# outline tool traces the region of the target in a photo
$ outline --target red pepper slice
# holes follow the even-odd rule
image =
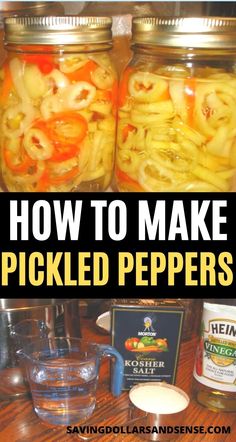
[[[10,68],[8,63],[5,63],[3,67],[4,75],[4,79],[2,84],[0,101],[1,101],[2,104],[5,104],[7,100],[10,93],[14,87],[11,74]]]
[[[144,191],[140,184],[135,180],[132,178],[127,174],[117,167],[116,168],[116,178],[117,182],[122,184],[123,183],[127,189],[127,191],[142,192]]]
[[[94,61],[90,60],[87,63],[80,68],[72,72],[66,73],[65,74],[70,81],[76,81],[74,82],[81,81],[85,81],[92,84],[91,77],[91,72],[93,72],[98,66]]]
[[[96,91],[95,100],[101,101],[99,100],[103,101],[106,101],[111,102],[112,100],[112,91],[110,90],[99,90],[99,89]]]
[[[67,160],[72,158],[78,154],[80,147],[78,143],[78,145],[72,144],[68,144],[56,143],[55,142],[54,147],[55,148],[53,154],[50,159],[50,161],[57,162],[59,162]]]
[[[14,163],[15,155],[11,151],[5,148],[3,151],[4,160],[6,164],[7,167],[13,172],[17,174],[21,174],[26,173],[28,172],[30,168],[35,167],[37,163],[36,161],[30,158],[24,149],[22,149],[20,153],[20,157],[21,161],[19,163],[15,162]]]
[[[81,115],[74,111],[68,111],[56,114],[45,122],[46,127],[46,131],[49,137],[52,141],[62,143],[75,144],[79,143],[83,140],[86,135],[88,126],[86,121]]]
[[[129,132],[136,132],[136,128],[130,124],[128,124],[123,128],[122,133],[122,140],[124,143],[127,139]]]
[[[185,101],[187,106],[188,118],[188,124],[192,127],[194,124],[194,113],[195,99],[196,83],[196,79],[192,77],[193,78],[189,78],[185,79],[184,83]]]
[[[78,154],[80,148],[80,144],[82,140],[83,140],[87,133],[88,126],[87,122],[81,115],[74,111],[68,111],[66,112],[61,112],[57,114],[45,121],[43,120],[38,120],[33,126],[37,128],[44,132],[54,145],[54,151],[49,161],[58,162],[68,160],[72,158]]]
[[[26,62],[26,63],[35,64],[44,75],[49,74],[53,69],[57,67],[57,65],[54,61],[53,56],[49,54],[25,54],[21,56],[22,60]]]
[[[35,190],[35,192],[43,192],[47,191],[48,188],[50,183],[49,180],[49,174],[47,169],[45,169],[42,175],[37,183]]]
[[[58,113],[46,121],[40,120],[35,123],[34,127],[35,127],[43,131],[47,136],[54,144],[54,151],[50,161],[59,162],[67,160],[77,155],[79,151],[81,142],[87,134],[87,129],[88,127],[87,122],[81,115],[74,111],[68,111],[66,112]]]

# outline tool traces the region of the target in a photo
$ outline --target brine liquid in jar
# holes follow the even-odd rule
[[[133,18],[132,38],[134,58],[125,70],[120,83],[119,98],[116,168],[116,180],[118,191],[180,192],[226,192],[235,190],[236,179],[236,72],[235,53],[236,19],[184,18],[179,19],[155,18]],[[228,37],[226,45],[224,36]],[[223,27],[224,33],[220,32]]]
[[[53,192],[76,191],[103,191],[110,185],[113,165],[116,125],[116,110],[117,76],[109,55],[111,44],[111,18],[72,17],[36,17],[10,18],[6,20],[5,30],[8,56],[1,70],[1,122],[2,126],[1,145],[1,162],[3,182],[7,191]]]

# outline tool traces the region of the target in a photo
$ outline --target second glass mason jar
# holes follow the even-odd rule
[[[187,192],[226,192],[235,190],[236,172],[236,18],[159,18],[133,18],[132,37],[134,56],[131,62],[124,71],[119,90],[118,132],[116,166],[116,181],[118,190],[122,191]]]
[[[5,41],[8,55],[1,72],[1,165],[3,182],[7,191],[45,191],[103,191],[109,186],[112,173],[115,142],[116,116],[117,76],[109,56],[112,41],[111,30],[111,19],[107,17],[96,18],[90,17],[36,17],[6,18],[5,23]]]

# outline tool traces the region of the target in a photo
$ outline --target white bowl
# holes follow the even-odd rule
[[[107,311],[99,316],[96,321],[96,325],[100,328],[101,328],[109,333],[111,329],[111,318],[110,311]]]

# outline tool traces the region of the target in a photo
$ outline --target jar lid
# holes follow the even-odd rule
[[[67,16],[50,16],[38,17],[28,16],[26,17],[9,17],[4,20],[5,39],[5,43],[15,44],[46,45],[66,45],[94,43],[110,43],[112,40],[111,25],[112,27],[112,19],[108,17],[89,17]]]
[[[133,44],[149,44],[159,46],[194,48],[236,48],[236,18],[206,17],[158,17],[135,17],[132,22],[132,40]]]

